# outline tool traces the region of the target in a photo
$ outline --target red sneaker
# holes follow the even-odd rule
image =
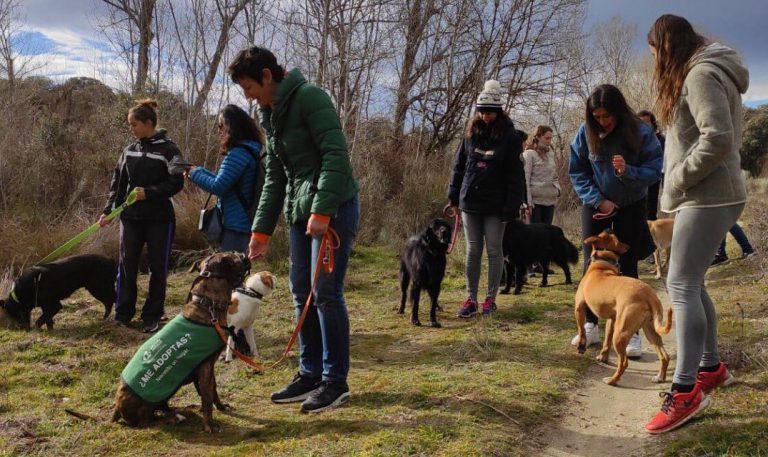
[[[645,426],[647,432],[653,434],[658,434],[668,432],[681,426],[710,404],[710,398],[704,395],[698,383],[696,383],[692,391],[688,393],[668,392],[661,392],[659,395],[665,399],[658,414],[649,422]]]
[[[490,297],[486,297],[486,298],[482,304],[482,315],[487,316],[491,314],[491,312],[495,311],[497,307],[494,299]]]
[[[723,387],[731,385],[735,380],[735,379],[728,370],[724,363],[720,362],[718,369],[713,372],[699,372],[697,375],[697,379],[696,383],[701,389],[705,395],[709,394],[717,387]]]

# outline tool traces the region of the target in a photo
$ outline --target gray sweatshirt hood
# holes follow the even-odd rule
[[[717,66],[725,72],[733,81],[740,93],[745,94],[749,85],[749,72],[742,62],[741,59],[736,51],[715,41],[702,49],[691,58],[690,68],[702,63],[709,63]]]

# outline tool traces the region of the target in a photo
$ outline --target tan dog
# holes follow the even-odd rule
[[[648,340],[657,352],[661,365],[659,373],[652,378],[652,382],[663,382],[666,378],[666,372],[670,358],[663,346],[661,335],[667,335],[671,328],[672,308],[668,309],[666,325],[663,324],[663,307],[653,288],[638,279],[619,275],[618,261],[619,255],[625,253],[630,247],[620,242],[613,232],[605,231],[597,236],[590,237],[584,240],[584,244],[592,244],[593,248],[590,264],[578,287],[575,298],[575,315],[578,327],[579,340],[578,349],[579,353],[584,353],[586,349],[586,334],[584,328],[587,306],[598,317],[606,320],[606,326],[604,344],[597,359],[604,363],[608,361],[611,341],[618,356],[617,368],[613,376],[604,380],[611,385],[616,385],[628,365],[626,347],[632,335],[642,328]]]
[[[654,221],[647,221],[648,227],[654,242],[656,249],[653,254],[656,267],[656,279],[661,279],[663,271],[663,267],[661,259],[661,251],[666,250],[666,260],[665,264],[668,266],[670,255],[670,251],[673,233],[674,219],[670,218],[666,219],[658,219]]]
[[[251,357],[258,358],[259,356],[255,340],[253,326],[262,300],[272,293],[277,279],[271,272],[263,271],[254,274],[246,278],[244,287],[235,289],[231,296],[231,301],[227,316],[227,325],[234,328],[234,332],[239,341],[238,347],[242,347],[242,350],[238,349],[242,354]],[[235,343],[230,335],[226,349],[225,362],[233,360],[233,349]]]
[[[204,430],[210,433],[221,429],[212,419],[212,406],[221,411],[229,408],[219,399],[214,372],[214,365],[225,345],[211,325],[214,319],[225,322],[233,288],[240,286],[250,267],[250,261],[242,254],[233,252],[215,253],[203,261],[199,275],[195,280],[181,314],[171,321],[142,345],[121,374],[121,380],[118,386],[112,419],[114,423],[121,418],[130,426],[144,427],[154,422],[156,412],[161,412],[167,421],[176,422],[185,419],[169,406],[168,401],[183,384],[194,383],[201,398]],[[173,372],[178,368],[182,370],[179,374]]]

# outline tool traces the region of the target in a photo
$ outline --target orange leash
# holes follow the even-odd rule
[[[443,215],[448,218],[454,218],[454,229],[452,234],[452,238],[447,250],[447,254],[450,254],[456,245],[459,233],[461,229],[461,222],[460,211],[457,210],[449,204],[444,207],[443,211]]]
[[[333,229],[329,227],[322,239],[311,285],[311,288],[299,319],[289,340],[280,358],[270,365],[265,365],[257,362],[241,353],[235,348],[230,348],[235,356],[258,371],[263,371],[268,368],[274,368],[285,360],[296,341],[307,316],[315,290],[321,267],[326,274],[332,273],[334,269],[334,252],[340,245],[340,239],[338,233]],[[216,330],[225,345],[228,345],[228,337],[220,326],[218,320],[214,319],[213,323]]]

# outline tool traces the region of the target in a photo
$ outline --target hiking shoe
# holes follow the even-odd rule
[[[599,329],[597,325],[590,322],[587,322],[584,327],[586,334],[586,346],[588,347],[600,343]],[[579,338],[578,334],[572,339],[571,344],[573,346],[577,346],[579,342]]]
[[[710,394],[716,387],[723,387],[731,385],[735,380],[734,376],[729,371],[724,363],[720,362],[717,370],[713,372],[706,372],[702,371],[698,372],[697,377],[696,384],[701,388],[702,392],[706,395]]]
[[[486,297],[486,298],[482,304],[482,314],[483,316],[487,316],[497,309],[497,307],[495,303],[495,300],[491,297]]]
[[[159,328],[159,322],[157,321],[152,321],[148,322],[145,322],[142,329],[143,333],[155,333]]]
[[[348,402],[350,397],[348,384],[344,381],[321,381],[319,387],[311,393],[305,401],[301,404],[301,412],[319,412],[342,405]]]
[[[639,333],[635,333],[631,338],[626,348],[626,353],[628,358],[640,358],[642,355],[641,338]]]
[[[271,394],[270,399],[273,403],[282,404],[302,401],[308,398],[310,394],[320,386],[320,378],[313,378],[305,377],[298,373],[297,373],[290,384],[278,391]]]
[[[467,298],[462,305],[457,314],[458,317],[463,318],[469,318],[477,314],[477,302],[471,298]]]
[[[698,383],[697,382],[691,392],[685,393],[680,393],[675,391],[669,392],[660,392],[659,394],[664,400],[661,409],[653,419],[644,426],[648,433],[657,434],[668,432],[679,427],[695,416],[709,405],[711,401],[709,397],[704,395]]]
[[[712,262],[711,261],[711,265],[715,265],[723,263],[727,261],[728,259],[728,257],[727,256],[715,255],[715,256]]]
[[[119,319],[115,318],[117,319],[114,319],[114,323],[119,327],[131,328],[130,322],[129,320],[125,320]]]

